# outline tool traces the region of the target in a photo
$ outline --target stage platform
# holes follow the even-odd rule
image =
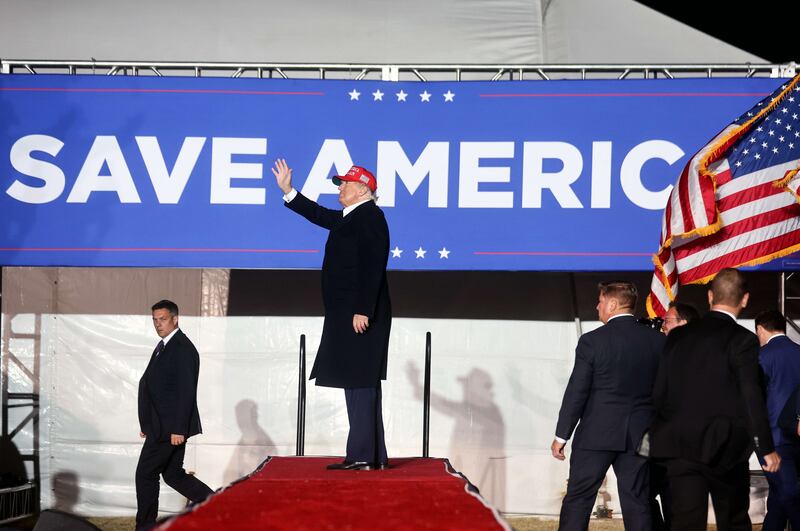
[[[464,476],[453,470],[446,458],[401,458],[391,460],[391,469],[372,471],[328,471],[325,466],[342,460],[334,457],[270,457],[250,475],[218,491],[204,502],[191,507],[184,512],[161,522],[157,529],[163,531],[228,529],[233,530],[303,530],[336,529],[359,530],[394,529],[510,530],[509,526],[477,492]]]

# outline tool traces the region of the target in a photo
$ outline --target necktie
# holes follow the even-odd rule
[[[163,350],[165,345],[164,344],[163,340],[160,340],[155,349],[152,355],[153,358],[157,357]]]

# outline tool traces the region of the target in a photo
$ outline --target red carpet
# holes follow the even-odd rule
[[[393,459],[391,469],[379,471],[327,471],[324,466],[342,459],[327,457],[273,457],[248,477],[218,492],[204,502],[162,523],[157,529],[162,530],[294,530],[345,529],[349,530],[406,529],[498,530],[510,529],[478,495],[471,493],[467,481],[461,476],[448,472],[449,465],[445,459],[421,458]]]

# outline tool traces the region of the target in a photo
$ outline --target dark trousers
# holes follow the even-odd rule
[[[648,500],[649,488],[649,466],[647,460],[631,451],[620,452],[577,449],[573,447],[570,462],[570,468],[567,492],[562,504],[559,522],[559,530],[570,531],[582,531],[588,529],[589,521],[597,494],[609,467],[613,466],[617,481],[624,523],[626,531],[649,531],[651,527],[650,513]]]
[[[381,389],[380,382],[376,388],[354,388],[344,389],[349,423],[349,431],[346,452],[346,460],[352,462],[365,462],[375,464],[388,464],[388,458],[385,444],[382,411]]]
[[[167,441],[152,441],[147,437],[142,448],[135,475],[137,502],[136,529],[147,529],[155,523],[158,511],[159,483],[159,475],[162,475],[167,484],[192,502],[202,501],[213,492],[208,486],[193,476],[186,474],[183,466],[186,444],[174,446]]]
[[[800,463],[800,445],[779,445],[775,448],[781,458],[780,470],[775,473],[765,473],[769,486],[769,493],[767,503],[767,511],[763,525],[763,531],[781,531],[785,528],[787,521],[791,524],[793,530],[800,530],[800,487],[797,467]]]
[[[669,485],[666,468],[663,463],[650,461],[650,500],[651,518],[653,531],[669,531],[671,528],[671,495],[669,489]]]
[[[727,470],[715,470],[701,463],[682,459],[671,459],[666,461],[669,483],[672,496],[672,528],[683,531],[706,530],[708,515],[708,498],[710,493],[719,531],[736,530],[751,530],[751,524],[748,513],[749,503],[749,467],[746,461],[738,464]]]

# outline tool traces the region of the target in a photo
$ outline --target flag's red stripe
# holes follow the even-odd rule
[[[715,175],[715,180],[718,187],[727,183],[732,180],[732,172],[729,168]]]
[[[692,214],[691,205],[691,199],[688,187],[688,179],[693,177],[690,167],[693,162],[693,159],[688,162],[681,175],[678,182],[678,197],[683,223],[682,232],[688,232],[692,230],[696,227]]]
[[[670,194],[670,197],[667,202],[663,219],[662,234],[660,242],[660,245],[663,245],[666,240],[671,236],[671,228],[672,206],[672,202],[671,198],[672,194]]]
[[[668,276],[668,281],[670,285],[671,286],[675,286],[678,281],[678,275],[677,270],[675,267],[670,274]]]
[[[775,187],[772,182],[766,182],[745,189],[725,197],[719,200],[718,204],[720,212],[724,212],[741,206],[753,201],[764,199],[768,197],[787,193],[783,189]]]
[[[800,229],[777,236],[768,240],[762,241],[709,261],[689,270],[680,273],[680,284],[687,284],[707,277],[726,267],[733,267],[782,251],[800,243]]]
[[[707,219],[710,225],[711,224],[715,223],[717,218],[716,208],[716,191],[711,178],[698,175],[704,210],[705,210]]]
[[[702,238],[698,238],[685,245],[678,247],[673,250],[676,260],[682,259],[732,238],[754,230],[797,217],[800,213],[800,204],[794,204],[762,214],[756,213],[752,216],[726,226],[716,233]]]
[[[649,299],[652,307],[657,316],[662,317],[666,314],[666,310],[661,304],[660,300],[651,292],[649,296]]]

